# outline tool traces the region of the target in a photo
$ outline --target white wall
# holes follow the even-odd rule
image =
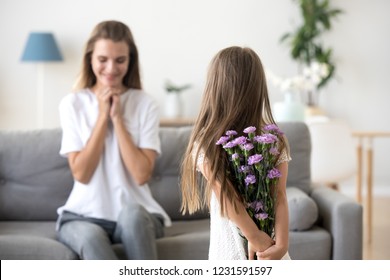
[[[282,34],[293,29],[300,22],[299,11],[294,0],[265,1],[259,0],[82,0],[53,1],[49,0],[0,0],[0,129],[36,129],[36,68],[34,64],[19,62],[29,31],[50,31],[55,34],[65,59],[62,63],[45,64],[45,90],[44,127],[57,127],[59,123],[57,109],[59,101],[71,88],[78,73],[84,44],[92,29],[99,21],[110,19],[120,20],[128,24],[133,32],[140,51],[144,87],[163,105],[165,96],[163,84],[166,77],[177,83],[190,83],[194,86],[184,93],[186,116],[195,116],[198,109],[208,63],[214,54],[222,48],[233,45],[249,46],[256,50],[262,59],[264,66],[281,75],[296,75],[297,65],[290,59],[287,47],[278,42]],[[347,119],[355,130],[390,130],[390,96],[388,87],[390,59],[390,19],[388,15],[390,0],[338,0],[331,3],[345,11],[334,23],[334,29],[325,38],[325,45],[333,47],[338,67],[337,71],[338,81],[334,80],[321,94],[321,105],[331,117]],[[390,139],[378,139],[375,143],[375,179],[379,182],[389,182],[390,177],[386,169],[390,156],[389,145]],[[281,93],[270,85],[271,101],[281,100]]]

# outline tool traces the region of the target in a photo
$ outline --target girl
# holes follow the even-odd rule
[[[95,27],[86,45],[81,73],[75,92],[64,97],[60,104],[60,117],[63,134],[60,154],[67,157],[75,182],[71,193],[65,205],[59,208],[58,231],[59,239],[75,251],[83,259],[117,259],[112,247],[112,243],[122,243],[128,259],[157,259],[157,252],[155,239],[163,235],[163,226],[170,226],[170,219],[160,205],[154,200],[146,183],[151,176],[156,157],[160,151],[158,131],[159,123],[158,108],[154,100],[141,89],[139,69],[138,52],[129,28],[123,23],[115,21],[104,21]]]
[[[200,111],[196,121],[184,159],[182,167],[182,211],[192,213],[207,205],[210,209],[211,227],[210,236],[209,259],[246,259],[248,254],[249,259],[290,259],[287,252],[288,246],[288,211],[285,187],[286,183],[289,157],[287,139],[279,138],[278,146],[280,151],[277,163],[281,176],[276,187],[277,195],[275,222],[275,241],[263,231],[260,231],[247,213],[240,196],[226,174],[228,167],[228,160],[224,150],[215,144],[220,137],[228,130],[234,130],[241,133],[248,126],[262,127],[268,124],[275,124],[271,111],[264,71],[260,60],[254,51],[248,48],[232,47],[222,50],[215,56],[210,65]],[[246,249],[241,235],[249,241]],[[199,170],[203,176],[196,176]]]

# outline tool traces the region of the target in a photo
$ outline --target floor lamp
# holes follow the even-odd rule
[[[44,63],[47,62],[62,61],[63,59],[59,49],[57,45],[53,34],[45,32],[33,32],[29,34],[29,35],[21,60],[23,62],[33,62],[37,63],[37,122],[39,128],[43,128],[44,110]]]

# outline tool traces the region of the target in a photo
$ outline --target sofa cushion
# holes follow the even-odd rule
[[[207,210],[201,211],[191,215],[187,214],[183,216],[180,211],[181,205],[180,174],[180,170],[182,159],[188,144],[190,135],[192,131],[192,126],[186,126],[184,127],[161,127],[159,133],[161,141],[161,155],[157,158],[153,174],[151,179],[148,183],[150,187],[154,197],[166,211],[172,220],[178,220],[201,219],[208,218],[209,214]]]
[[[289,231],[302,231],[310,229],[314,225],[318,218],[318,208],[316,204],[313,199],[300,189],[296,187],[290,187],[286,189],[287,195],[289,214]]]
[[[278,124],[280,129],[284,132],[290,144],[290,152],[292,160],[289,163],[289,168],[287,182],[287,186],[295,186],[299,188],[308,194],[310,193],[311,175],[310,161],[311,155],[311,142],[310,133],[308,128],[306,124],[302,122],[283,122]]]
[[[165,228],[165,237],[157,239],[158,259],[163,260],[208,260],[208,255],[210,232],[210,219],[199,219],[198,220],[186,221],[179,221],[173,222],[171,227]],[[113,246],[114,250],[120,259],[126,259],[124,249],[122,244],[114,244]]]
[[[289,231],[289,253],[292,260],[327,260],[332,259],[332,238],[330,232],[323,228],[316,225],[307,231]]]
[[[61,138],[61,129],[48,129],[46,130],[18,131],[0,131],[0,220],[54,220],[58,217],[56,211],[58,207],[64,204],[68,196],[73,185],[73,179],[69,169],[67,160],[61,157],[59,153]]]
[[[27,232],[26,235],[0,235],[0,259],[5,260],[60,260],[77,259],[78,257],[73,251],[63,244],[58,241],[49,238],[31,235],[30,236]]]

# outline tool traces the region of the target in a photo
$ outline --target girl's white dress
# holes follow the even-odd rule
[[[210,260],[247,260],[246,251],[243,237],[241,237],[238,227],[231,221],[225,217],[222,217],[220,210],[220,205],[213,191],[212,193],[210,204],[210,234],[209,257]],[[285,152],[282,153],[276,165],[277,165],[285,161],[291,160]],[[204,154],[200,152],[197,162],[198,166],[204,163]],[[283,256],[282,260],[291,260],[288,252]]]
[[[213,191],[212,193],[210,205],[210,235],[209,258],[211,260],[247,260],[246,253],[243,236],[242,238],[237,227],[233,222],[226,218],[221,216],[220,211],[220,206],[218,201]],[[283,260],[289,260],[290,258],[288,251],[282,259]]]

